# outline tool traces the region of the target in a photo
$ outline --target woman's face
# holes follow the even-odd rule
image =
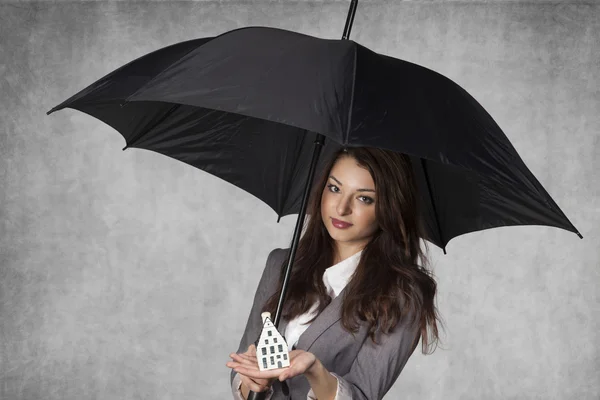
[[[339,255],[342,260],[358,252],[367,244],[371,237],[378,229],[375,212],[376,195],[374,182],[368,170],[358,166],[354,158],[345,156],[337,160],[331,171],[321,197],[321,212],[322,220],[331,237],[336,243]],[[332,218],[345,222],[352,223],[350,227],[343,229],[334,226]]]

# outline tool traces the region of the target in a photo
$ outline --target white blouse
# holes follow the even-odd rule
[[[333,298],[337,297],[347,284],[355,270],[358,264],[362,250],[353,255],[326,269],[323,275],[323,282],[327,290],[329,295]],[[308,321],[314,317],[318,306],[316,302],[309,311],[297,317],[289,322],[284,333],[288,346],[293,350],[297,344],[300,336],[309,327]],[[244,400],[240,389],[242,381],[239,374],[235,374],[232,384],[232,390],[235,400]],[[317,400],[316,396],[311,388],[307,395],[307,400]],[[265,400],[270,400],[273,394],[273,389],[272,387],[267,390]],[[338,394],[340,390],[338,379],[338,389],[334,400],[338,400]],[[333,376],[337,378],[336,374],[330,372]]]

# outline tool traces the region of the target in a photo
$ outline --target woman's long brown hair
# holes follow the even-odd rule
[[[360,147],[341,148],[326,163],[320,176],[316,176],[307,205],[308,218],[299,241],[286,294],[282,316],[288,321],[308,311],[316,301],[320,302],[316,316],[332,301],[322,280],[324,270],[333,265],[334,257],[333,241],[322,221],[321,212],[321,197],[332,167],[340,157],[353,157],[359,165],[369,171],[375,184],[376,196],[376,219],[380,227],[363,249],[356,271],[350,280],[343,299],[342,312],[342,326],[352,334],[358,330],[357,316],[369,324],[369,336],[376,345],[375,332],[379,329],[386,335],[402,319],[409,315],[415,317],[411,321],[419,324],[423,355],[427,354],[426,349],[430,341],[427,334],[427,327],[431,327],[433,342],[439,341],[436,321],[438,317],[435,305],[436,284],[433,273],[427,269],[429,262],[419,243],[425,236],[419,205],[418,189],[409,156],[378,148]],[[267,300],[262,310],[275,314],[283,277],[281,273],[278,291]],[[287,259],[280,269],[287,265]]]

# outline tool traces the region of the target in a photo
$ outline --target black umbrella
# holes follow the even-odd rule
[[[329,155],[341,147],[364,146],[384,148],[409,155],[418,180],[428,241],[444,249],[452,238],[466,233],[500,226],[523,225],[545,225],[561,228],[581,235],[526,166],[498,125],[473,97],[451,80],[425,67],[373,52],[348,38],[357,2],[352,0],[343,40],[324,39],[280,29],[264,27],[241,28],[218,36],[187,41],[163,48],[135,60],[107,75],[51,110],[47,114],[67,107],[84,112],[108,124],[122,134],[128,147],[151,150],[179,160],[217,176],[249,192],[269,205],[279,216],[298,214],[279,304],[273,323],[277,327],[289,277],[303,223],[308,195],[314,174],[323,168],[325,156],[320,159],[320,152]]]

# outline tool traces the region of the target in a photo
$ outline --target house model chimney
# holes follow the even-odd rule
[[[265,322],[266,318],[272,319],[271,318],[271,313],[269,312],[264,312],[261,314],[263,325]]]

